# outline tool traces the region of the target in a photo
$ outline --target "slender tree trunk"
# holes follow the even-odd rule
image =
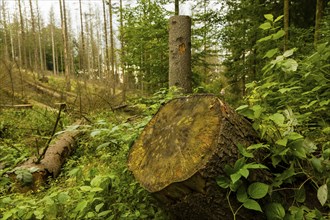
[[[18,2],[18,6],[20,18],[20,22],[21,36],[21,52],[22,50],[21,57],[21,61],[20,59],[21,66],[22,66],[26,67],[28,62],[27,60],[26,43],[25,28],[23,15],[22,10],[21,0],[17,0]]]
[[[120,33],[121,51],[121,71],[123,80],[122,93],[122,102],[126,102],[127,78],[125,70],[124,58],[125,54],[124,49],[124,38],[123,27],[124,29],[123,22],[123,13],[122,15],[123,9],[122,0],[120,0]]]
[[[63,50],[64,56],[65,73],[66,87],[66,91],[70,91],[71,90],[70,77],[70,59],[68,51],[68,41],[67,22],[66,15],[65,0],[59,0],[60,6],[61,19],[62,35],[64,46],[64,52]]]
[[[323,8],[324,0],[317,0],[316,7],[316,12],[315,23],[314,40],[314,47],[316,48],[319,39],[320,31],[321,22],[323,15]]]
[[[34,10],[33,9],[32,0],[29,0],[30,9],[31,21],[32,26],[33,40],[33,44],[34,52],[33,50],[34,60],[32,65],[33,67],[32,71],[36,71],[37,73],[38,78],[39,78],[38,63],[38,47],[35,45],[39,45],[37,43],[36,29],[35,24]]]
[[[106,5],[105,0],[102,1],[103,5],[103,19],[104,31],[105,47],[105,54],[106,70],[106,74],[109,79],[110,79],[110,65],[109,58],[108,41],[108,35],[107,26]]]
[[[40,67],[41,72],[42,70],[42,75],[44,75],[44,64],[43,59],[44,61],[43,56],[42,44],[41,33],[41,20],[39,8],[38,1],[36,2],[38,17],[37,16],[38,20],[38,39],[39,51]]]
[[[285,52],[288,48],[289,31],[289,0],[284,0],[284,29],[285,34],[284,39],[284,50]]]
[[[175,86],[180,88],[184,93],[188,93],[192,92],[191,71],[191,20],[189,16],[172,16],[169,21],[169,86]]]
[[[175,0],[175,15],[179,15],[179,0]]]
[[[111,60],[110,58],[111,64],[111,68],[112,84],[113,92],[114,96],[115,94],[116,89],[115,89],[117,77],[115,74],[115,69],[114,71],[115,65],[115,59],[114,44],[114,40],[113,23],[112,19],[113,20],[112,6],[112,2],[113,1],[109,0],[109,10],[110,22],[109,20],[110,26],[110,50]]]
[[[2,17],[2,21],[4,32],[4,57],[6,61],[9,59],[9,52],[7,38],[7,31],[8,29],[7,24],[5,3],[4,0],[2,0],[2,6],[1,10],[2,9],[1,13],[3,18]]]
[[[80,68],[82,69],[83,73],[83,77],[86,77],[85,68],[86,70],[85,65],[85,40],[84,33],[83,18],[82,7],[81,0],[79,0],[79,5],[80,17],[80,21],[81,37],[82,45],[80,57]]]

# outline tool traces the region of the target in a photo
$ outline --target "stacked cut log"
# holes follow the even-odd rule
[[[147,125],[130,150],[128,161],[128,166],[139,183],[165,205],[173,215],[173,219],[187,219],[191,220],[214,219],[232,219],[233,215],[226,197],[229,190],[220,188],[216,182],[216,178],[221,175],[225,175],[224,168],[226,164],[233,166],[240,155],[237,145],[242,145],[246,147],[258,142],[258,138],[249,121],[239,116],[225,103],[213,95],[196,95],[192,96],[179,98],[172,100],[159,109],[156,114]],[[241,208],[236,219],[264,219],[261,213]],[[267,175],[261,170],[256,170],[249,181],[267,182]],[[234,195],[230,199],[233,211],[240,206]]]

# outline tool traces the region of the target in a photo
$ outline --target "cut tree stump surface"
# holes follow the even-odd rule
[[[179,219],[232,219],[232,214],[226,198],[227,190],[220,188],[216,182],[216,178],[221,175],[225,175],[224,169],[227,164],[233,166],[240,154],[237,145],[241,145],[247,147],[259,141],[258,137],[248,120],[240,116],[226,104],[214,95],[194,95],[186,97],[173,99],[161,107],[144,129],[131,148],[128,158],[128,166],[139,183],[159,200]],[[248,182],[258,181],[267,183],[267,171],[254,170],[250,174]],[[253,211],[247,211],[241,210],[237,219],[261,219],[260,214]],[[230,200],[235,211],[240,205],[234,197]],[[258,154],[254,159],[258,162]]]

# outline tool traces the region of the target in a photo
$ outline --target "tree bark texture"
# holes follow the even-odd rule
[[[284,0],[283,10],[284,16],[284,29],[285,33],[284,40],[284,51],[288,50],[288,46],[289,32],[289,0]]]
[[[319,39],[320,31],[321,22],[323,15],[323,0],[317,0],[316,7],[315,23],[314,38],[314,47],[316,48]]]
[[[76,129],[71,131],[67,131],[59,135],[52,143],[47,150],[44,156],[38,165],[36,162],[38,158],[32,157],[22,164],[17,167],[11,172],[9,173],[9,177],[16,182],[16,190],[20,192],[26,192],[31,190],[36,191],[39,187],[44,185],[49,177],[56,178],[60,173],[62,166],[65,162],[67,158],[71,155],[75,148],[77,139],[82,132]],[[27,183],[18,178],[19,170],[24,170],[32,174],[32,179]],[[80,120],[73,124],[73,126],[78,126],[84,122]]]
[[[169,21],[169,86],[175,86],[181,88],[183,93],[188,93],[192,92],[191,74],[191,18],[188,16],[172,16]]]
[[[233,165],[239,157],[238,145],[248,146],[259,141],[257,135],[249,122],[235,113],[228,105],[213,95],[195,95],[175,99],[164,105],[150,121],[136,141],[130,151],[128,159],[128,166],[139,183],[165,205],[170,212],[174,214],[174,219],[232,219],[233,215],[226,198],[228,191],[219,187],[216,182],[217,177],[225,174],[224,169],[226,164]],[[236,219],[262,219],[259,213],[245,209],[241,209]],[[262,170],[255,170],[250,174],[249,181],[268,181],[267,175]],[[230,199],[234,211],[240,206],[234,197]]]

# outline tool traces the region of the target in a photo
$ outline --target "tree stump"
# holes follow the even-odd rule
[[[128,166],[139,183],[165,205],[172,214],[174,219],[218,219],[232,219],[233,216],[226,198],[227,190],[219,187],[216,182],[216,177],[224,174],[224,168],[226,164],[233,165],[239,157],[238,143],[247,147],[259,141],[256,133],[249,122],[235,113],[229,106],[215,96],[211,95],[193,95],[172,100],[163,106],[149,122],[131,148],[128,159]],[[260,213],[241,208],[236,219],[264,219]],[[233,196],[230,203],[235,211],[240,205]],[[258,178],[259,182],[266,178],[258,174],[251,178]]]

